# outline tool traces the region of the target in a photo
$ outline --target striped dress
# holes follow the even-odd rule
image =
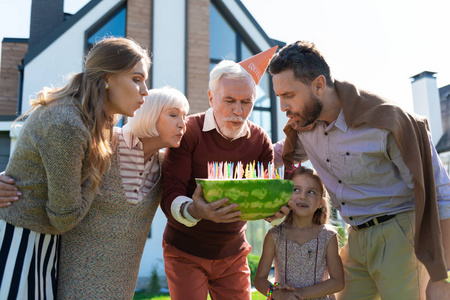
[[[119,147],[112,159],[109,173],[104,175],[100,194],[94,201],[86,217],[72,230],[62,236],[58,284],[58,299],[132,299],[136,286],[141,258],[153,218],[160,202],[161,190],[161,170],[155,184],[140,202],[128,201],[122,181],[120,164]],[[159,154],[160,166],[162,162],[162,151]]]
[[[91,189],[92,182],[89,178],[90,160],[91,136],[80,115],[80,103],[74,99],[64,99],[41,107],[33,111],[24,123],[6,170],[6,175],[15,179],[16,185],[22,193],[20,200],[0,209],[0,299],[55,299],[60,234],[72,228],[83,218],[96,194],[98,189]]]
[[[0,299],[54,299],[57,284],[56,280],[57,272],[58,251],[60,240],[60,235],[44,234],[14,226],[0,219],[0,269],[5,271],[0,276],[1,287],[0,290]]]

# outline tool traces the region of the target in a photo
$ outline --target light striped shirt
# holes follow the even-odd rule
[[[339,210],[343,219],[350,225],[358,225],[378,216],[414,210],[414,185],[412,175],[403,161],[400,151],[391,132],[383,129],[376,129],[364,124],[356,128],[349,128],[345,122],[343,109],[336,120],[329,125],[319,120],[316,126],[312,131],[298,132],[298,139],[294,154],[294,162],[303,161],[309,159],[329,192],[334,207]],[[436,190],[440,219],[446,219],[450,217],[450,180],[433,145],[432,148],[432,159],[435,176]],[[284,144],[284,140],[274,145],[276,167],[281,161],[282,149]]]
[[[144,198],[159,178],[159,169],[160,167],[157,152],[151,156],[148,160],[144,162],[144,154],[142,142],[130,132],[130,128],[126,123],[119,134],[119,145],[120,161],[122,181],[128,203],[136,204],[143,200]]]

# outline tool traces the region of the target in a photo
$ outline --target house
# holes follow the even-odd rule
[[[411,77],[412,81],[412,87],[414,110],[415,113],[426,116],[429,122],[433,143],[440,157],[444,167],[448,174],[450,174],[450,84],[437,89],[435,72],[425,71]]]
[[[436,149],[440,156],[446,170],[449,175],[450,173],[450,84],[439,88],[439,92],[441,113],[442,124],[443,130],[443,134],[436,146]]]
[[[29,100],[46,85],[61,86],[64,82],[64,75],[81,71],[84,54],[91,44],[106,35],[131,37],[145,47],[151,50],[153,63],[149,76],[148,87],[155,88],[170,85],[184,92],[189,100],[192,114],[209,108],[207,93],[209,73],[213,66],[224,58],[240,61],[278,44],[282,46],[281,42],[269,38],[244,6],[240,0],[91,0],[74,15],[64,14],[63,9],[64,0],[33,0],[30,27],[30,39],[5,38],[2,42],[2,56],[0,76],[0,168],[4,171],[17,136],[17,130],[10,130],[13,120],[19,115],[30,109]],[[287,119],[281,112],[273,90],[270,75],[266,74],[259,84],[258,96],[251,120],[262,126],[275,141],[284,136],[282,129]],[[140,279],[148,278],[154,268],[161,275],[163,274],[162,235],[165,225],[165,217],[160,210],[155,217],[144,253],[140,273]],[[264,221],[249,224],[249,239],[258,254],[262,247],[261,242],[267,226]]]

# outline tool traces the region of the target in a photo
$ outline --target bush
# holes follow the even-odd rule
[[[253,286],[254,280],[256,273],[257,268],[260,258],[260,256],[253,254],[249,253],[247,259],[248,257],[248,262],[250,270],[251,281],[251,285]]]
[[[161,288],[159,281],[159,278],[156,267],[155,265],[152,270],[151,276],[150,278],[149,289],[150,293],[151,293],[155,294],[159,292]]]
[[[336,229],[338,233],[338,236],[339,248],[342,248],[344,246],[347,241],[347,234],[346,229],[342,226],[337,226]]]

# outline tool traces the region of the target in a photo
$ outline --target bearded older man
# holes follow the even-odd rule
[[[268,61],[276,49],[272,47],[270,54],[262,66],[255,70],[254,64],[248,69],[235,62],[227,60],[222,61],[211,71],[208,95],[211,108],[205,112],[189,116],[187,120],[187,131],[178,149],[167,149],[163,167],[163,194],[161,206],[168,219],[163,241],[165,268],[171,299],[207,299],[208,290],[213,299],[251,299],[250,273],[247,261],[247,255],[252,249],[246,240],[245,235],[246,222],[239,219],[240,211],[233,211],[238,207],[235,203],[224,207],[229,199],[223,199],[213,203],[207,203],[202,196],[201,186],[196,186],[195,178],[207,178],[207,163],[215,161],[241,162],[245,164],[255,161],[262,162],[266,165],[273,160],[273,150],[270,138],[264,130],[248,120],[255,101],[257,83],[267,67]]]

